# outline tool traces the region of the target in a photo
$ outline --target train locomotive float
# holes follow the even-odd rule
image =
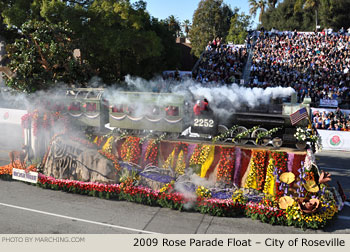
[[[62,112],[68,115],[80,127],[93,129],[96,133],[100,132],[104,134],[110,130],[121,133],[137,135],[150,134],[158,136],[165,133],[170,139],[185,138],[197,139],[201,141],[212,141],[216,139],[222,142],[231,142],[238,144],[272,145],[275,147],[301,145],[294,136],[297,127],[307,127],[309,119],[303,119],[295,125],[291,124],[290,115],[304,106],[310,112],[309,104],[307,100],[302,103],[296,103],[296,98],[294,94],[287,100],[277,99],[271,100],[269,104],[264,105],[254,108],[242,107],[225,118],[220,117],[209,107],[202,110],[200,114],[194,115],[193,108],[198,100],[187,100],[183,95],[170,93],[134,92],[118,92],[113,98],[106,90],[98,88],[79,88],[66,91],[64,102],[56,101],[55,109],[60,108]]]

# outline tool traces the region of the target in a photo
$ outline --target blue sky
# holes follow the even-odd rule
[[[165,19],[171,15],[174,15],[178,20],[182,22],[183,20],[188,19],[192,24],[192,17],[194,12],[197,8],[200,0],[144,0],[147,4],[147,11],[153,16],[160,19]],[[236,7],[240,8],[241,11],[248,15],[249,15],[249,6],[248,1],[238,0],[225,0],[223,1],[233,9]],[[252,24],[254,28],[258,22],[258,12],[257,15],[254,19],[255,24]],[[131,0],[131,3],[138,1],[136,0]]]

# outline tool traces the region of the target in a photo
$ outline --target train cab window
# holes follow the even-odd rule
[[[123,105],[121,104],[116,105],[112,106],[112,112],[115,113],[124,113]]]
[[[88,112],[92,112],[96,111],[96,103],[91,102],[87,102],[86,105],[86,111]]]
[[[73,102],[69,105],[68,110],[71,111],[80,111],[80,102]]]
[[[168,116],[179,116],[179,107],[175,106],[167,106],[165,109],[167,117]]]

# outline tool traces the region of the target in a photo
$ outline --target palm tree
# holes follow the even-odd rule
[[[190,28],[190,21],[187,19],[183,21],[184,32],[186,33],[186,37],[188,37],[188,35]]]
[[[261,23],[262,15],[264,14],[267,3],[266,0],[249,0],[250,11],[249,11],[251,15],[256,16],[258,9],[260,9],[259,20],[260,24]]]
[[[175,16],[174,15],[170,15],[166,20],[168,24],[169,30],[170,31],[178,37],[179,37],[179,34],[181,29],[179,23],[179,22]]]

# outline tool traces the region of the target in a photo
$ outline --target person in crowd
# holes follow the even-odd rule
[[[202,111],[201,106],[201,101],[199,100],[198,99],[195,105],[194,104],[193,111],[195,116],[199,116],[201,113],[201,109]]]
[[[168,116],[178,116],[178,108],[175,106],[169,106],[171,105],[167,106],[165,109],[167,117]]]
[[[349,131],[350,121],[349,115],[347,115],[345,111],[341,111],[338,107],[334,112],[332,111],[327,112],[326,110],[320,113],[318,112],[314,112],[313,114],[312,123],[314,128],[319,129],[334,130]]]

